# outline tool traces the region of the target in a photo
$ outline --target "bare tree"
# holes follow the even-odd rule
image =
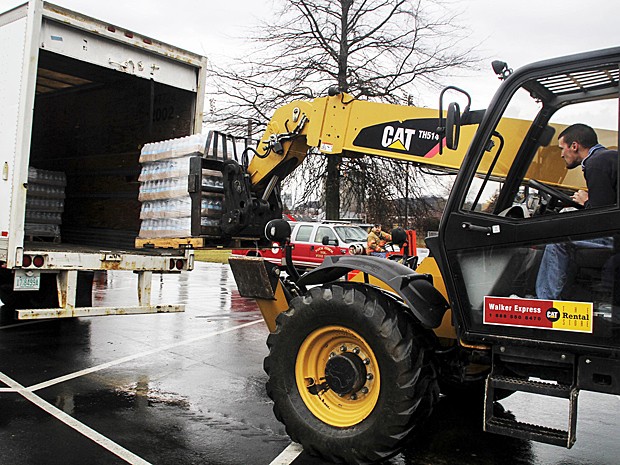
[[[353,158],[339,158],[341,202],[341,213],[365,212],[365,223],[381,223],[387,227],[398,226],[415,229],[423,236],[430,230],[435,230],[444,205],[443,197],[447,194],[453,181],[453,174],[416,166],[412,163],[374,157],[357,157]],[[306,169],[298,169],[295,174],[284,181],[291,190],[295,185],[308,186],[318,186],[319,195],[313,190],[306,189],[298,195],[297,204],[302,206],[318,198],[323,205],[325,201],[324,182],[326,175],[325,155],[314,154],[306,158]]]
[[[246,134],[248,118],[254,131],[261,132],[274,108],[298,98],[311,98],[325,93],[328,87],[336,84],[341,91],[349,92],[356,98],[367,98],[401,104],[414,102],[423,88],[437,88],[441,77],[453,70],[472,66],[476,61],[470,49],[461,45],[465,31],[456,26],[456,17],[448,5],[438,0],[278,0],[279,10],[250,38],[257,47],[253,54],[247,54],[235,64],[213,70],[218,79],[218,102],[210,120],[225,124],[227,130]],[[330,156],[327,160],[324,180],[326,212],[327,219],[339,219],[342,167],[362,163],[357,160],[344,162],[340,157]],[[308,164],[316,157],[309,157]]]

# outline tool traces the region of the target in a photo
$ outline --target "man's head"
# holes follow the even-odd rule
[[[584,124],[577,123],[570,126],[563,130],[558,137],[558,143],[561,150],[561,155],[565,162],[568,169],[572,169],[580,165],[583,160],[587,157],[590,148],[598,143],[597,135],[591,127]]]
[[[374,232],[376,233],[380,232],[382,228],[381,224],[374,224],[373,229]]]

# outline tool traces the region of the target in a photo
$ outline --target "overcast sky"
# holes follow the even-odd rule
[[[620,15],[620,1],[611,0],[452,0],[453,8],[463,11],[457,22],[472,31],[470,38],[472,44],[482,44],[478,49],[479,55],[489,57],[489,63],[470,78],[461,77],[451,78],[445,83],[464,88],[472,93],[474,109],[486,107],[499,83],[489,66],[492,59],[502,59],[514,69],[529,62],[566,54],[620,45],[620,33],[617,26]],[[254,26],[258,18],[268,19],[272,13],[272,0],[53,0],[54,3],[134,31],[206,56],[216,61],[230,50],[241,49],[246,45],[239,39],[247,29]],[[437,98],[434,90],[422,102],[425,106],[437,107]],[[0,6],[23,4],[25,0],[0,0]]]

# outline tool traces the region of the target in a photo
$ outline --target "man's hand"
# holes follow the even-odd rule
[[[585,204],[588,200],[588,194],[587,192],[583,190],[579,190],[572,195],[572,199],[576,202],[582,205],[586,205]]]

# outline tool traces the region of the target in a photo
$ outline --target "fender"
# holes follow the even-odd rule
[[[349,271],[358,270],[374,277],[384,282],[402,298],[415,317],[427,328],[438,328],[445,313],[449,307],[448,303],[438,290],[432,285],[432,275],[417,273],[411,269],[394,261],[372,256],[327,256],[321,265],[313,270],[303,275],[297,283],[303,286],[327,283],[338,279],[346,275]]]

